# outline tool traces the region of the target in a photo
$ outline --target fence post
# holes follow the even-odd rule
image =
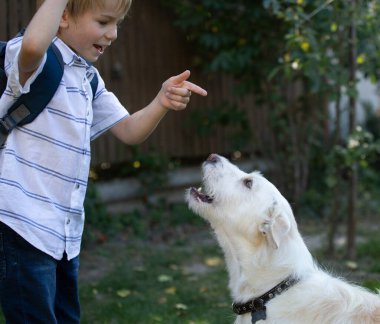
[[[0,39],[5,40],[8,36],[7,31],[7,10],[8,6],[7,1],[1,1],[0,4]]]

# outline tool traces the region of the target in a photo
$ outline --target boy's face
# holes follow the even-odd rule
[[[118,26],[123,19],[116,11],[117,0],[107,0],[103,9],[97,8],[92,9],[77,17],[72,17],[69,13],[65,12],[62,18],[58,35],[72,50],[85,59],[90,62],[95,62],[103,54],[105,50],[117,37],[117,32]]]

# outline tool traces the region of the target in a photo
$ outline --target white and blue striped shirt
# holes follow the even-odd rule
[[[63,78],[57,91],[48,105],[32,123],[14,129],[8,137],[4,146],[0,148],[0,221],[5,223],[35,247],[59,260],[66,250],[69,260],[79,254],[84,222],[84,212],[83,205],[86,189],[90,164],[90,141],[98,136],[129,115],[114,94],[105,89],[104,82],[95,68],[90,66],[59,39],[55,37],[54,41],[62,54],[65,65]],[[9,42],[6,53],[5,66],[8,77],[8,86],[0,100],[0,116],[4,115],[11,103],[21,94],[29,91],[30,85],[41,71],[46,60],[46,56],[38,69],[22,87],[18,80],[18,56],[22,39],[17,37]],[[94,73],[98,74],[99,83],[94,99],[89,81],[93,77]]]

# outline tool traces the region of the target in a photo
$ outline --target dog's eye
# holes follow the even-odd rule
[[[244,185],[248,188],[251,189],[252,187],[252,179],[248,178],[247,178],[243,180]]]

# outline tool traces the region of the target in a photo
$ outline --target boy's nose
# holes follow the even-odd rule
[[[113,41],[117,39],[118,28],[117,27],[113,27],[115,28],[112,28],[106,32],[105,36],[108,40]]]

